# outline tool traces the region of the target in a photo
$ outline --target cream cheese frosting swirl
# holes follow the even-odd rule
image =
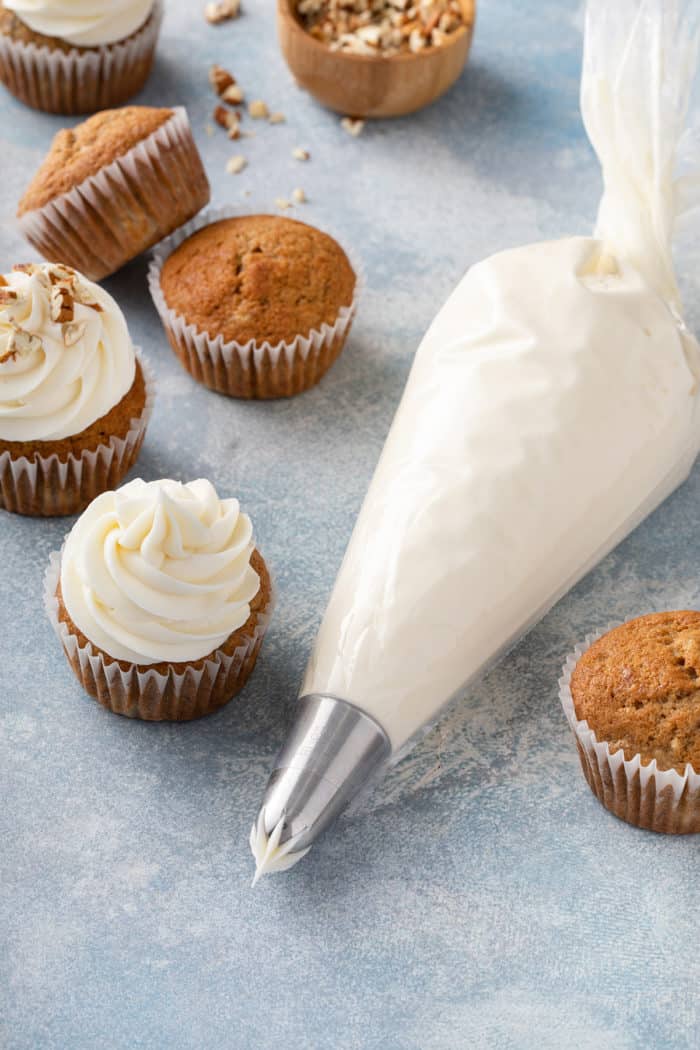
[[[78,434],[110,411],[129,392],[135,377],[135,355],[123,313],[109,294],[68,267],[51,264],[17,267],[12,273],[0,276],[0,439],[7,441],[54,441]]]
[[[74,526],[63,549],[60,580],[63,602],[73,622],[91,642],[112,657],[139,665],[195,661],[212,653],[250,617],[250,604],[260,588],[260,580],[250,563],[254,546],[251,522],[234,499],[220,500],[212,484],[204,479],[185,484],[170,480],[148,482],[138,479],[93,501]]]
[[[95,47],[112,44],[125,39],[138,30],[147,20],[154,6],[154,0],[4,0],[4,7],[12,11],[33,31],[42,35],[59,39],[80,47]]]

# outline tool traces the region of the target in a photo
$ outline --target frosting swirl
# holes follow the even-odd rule
[[[114,658],[140,664],[193,662],[213,652],[250,617],[250,604],[261,584],[249,561],[254,548],[251,520],[240,511],[237,499],[220,500],[212,484],[204,479],[185,484],[170,480],[147,482],[137,479],[115,491],[104,493],[93,501],[74,526],[66,542],[61,562],[61,593],[71,620],[93,644]]]
[[[66,266],[45,264],[20,267],[0,278],[0,439],[7,441],[59,440],[79,433],[109,412],[125,395],[133,384],[135,373],[135,354],[121,309],[107,292]]]
[[[138,30],[147,20],[154,5],[154,0],[4,0],[4,7],[12,11],[33,31],[45,36],[57,38],[80,47],[93,47],[111,44],[125,39]]]

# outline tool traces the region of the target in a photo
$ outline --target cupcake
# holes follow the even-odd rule
[[[666,833],[700,833],[700,611],[674,611],[643,616],[591,639],[568,659],[560,685],[562,703],[575,736],[583,771],[594,794],[616,816],[639,827]]]
[[[89,694],[114,713],[150,720],[190,720],[220,708],[242,689],[254,667],[271,612],[271,582],[265,563],[254,544],[251,523],[235,499],[219,499],[213,485],[202,479],[185,485],[168,479],[146,483],[140,479],[98,497],[73,526],[60,555],[53,555],[45,578],[45,606],[76,677]]]
[[[145,433],[152,402],[152,385],[144,365],[135,352],[123,314],[111,295],[67,266],[50,264],[17,266],[11,273],[0,276],[0,505],[7,510],[28,515],[45,516],[76,514],[100,493],[118,484],[137,458]]]
[[[28,105],[46,112],[69,115],[87,113],[122,104],[142,88],[150,74],[163,12],[162,0],[45,0],[1,0],[0,5],[0,79],[12,94]]]
[[[92,280],[102,280],[195,215],[209,200],[209,186],[184,108],[129,107],[99,113],[71,130],[61,130],[56,136],[49,152],[18,206],[18,218],[24,235],[45,258],[78,267]]]
[[[238,398],[274,398],[295,395],[315,385],[339,356],[350,330],[356,306],[357,277],[343,249],[330,236],[306,224],[278,216],[250,215],[219,218],[201,216],[191,227],[179,232],[156,251],[149,275],[150,289],[173,349],[188,373],[211,389]]]

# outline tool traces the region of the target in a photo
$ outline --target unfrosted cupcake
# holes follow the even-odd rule
[[[80,269],[93,280],[102,280],[194,216],[209,200],[210,189],[185,110],[133,106],[99,113],[74,128],[58,132],[47,156],[19,204],[18,216],[22,232],[38,251],[48,260],[60,260]]]
[[[112,106],[120,105],[142,89],[151,71],[163,10],[162,0],[7,0],[0,1],[0,79],[17,98],[28,105],[47,112],[70,115],[89,113]]]
[[[144,438],[153,398],[151,381],[132,344],[122,311],[108,293],[65,265],[28,264],[0,277],[0,505],[9,511],[41,516],[76,514],[99,493],[118,484],[135,461]]]
[[[700,611],[674,611],[643,616],[615,628],[597,638],[591,638],[568,659],[560,685],[562,702],[576,738],[582,769],[591,788],[602,803],[617,816],[640,827],[667,833],[700,832]]]
[[[74,673],[89,694],[115,713],[150,720],[189,720],[217,710],[242,689],[254,667],[272,609],[271,583],[265,562],[255,547],[251,522],[234,499],[220,499],[211,483],[202,479],[185,485],[167,479],[147,483],[138,479],[113,492],[104,493],[89,506],[69,533],[60,555],[53,555],[46,579],[45,599],[47,611]]]
[[[229,216],[222,218],[204,215],[157,249],[149,275],[150,289],[174,352],[192,376],[213,390],[239,398],[273,398],[291,396],[314,386],[338,357],[348,337],[356,307],[357,276],[345,252],[333,238],[311,226],[286,218],[268,215]]]

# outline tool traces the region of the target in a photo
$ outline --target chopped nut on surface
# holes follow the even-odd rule
[[[450,42],[456,32],[465,26],[465,15],[459,0],[297,0],[297,11],[302,25],[310,35],[333,50],[349,52],[360,55],[389,56],[403,52],[418,52],[431,47],[440,47]]]
[[[234,82],[227,87],[220,95],[222,101],[232,105],[238,105],[244,101],[244,93],[240,85]]]
[[[231,73],[219,65],[215,64],[210,68],[209,75],[209,80],[211,85],[217,94],[221,97],[225,91],[236,83],[235,79]]]
[[[289,200],[279,197],[281,198],[276,198],[275,203],[277,207],[281,210],[286,210],[290,208],[291,204]]]
[[[216,25],[229,20],[238,17],[240,10],[240,0],[217,0],[217,2],[211,2],[206,4],[205,11],[205,17],[208,23]]]
[[[365,121],[357,118],[346,117],[341,120],[341,128],[353,137],[358,137],[364,129]]]
[[[226,171],[230,174],[238,174],[243,171],[247,164],[246,158],[240,155],[230,157],[226,165]]]
[[[7,287],[8,283],[5,278],[1,273],[0,275],[0,287]]]
[[[239,125],[239,119],[237,114],[233,111],[228,109],[222,105],[218,105],[214,111],[213,116],[214,121],[220,126],[228,130]]]
[[[0,309],[11,304],[15,304],[18,300],[18,294],[16,290],[6,287],[6,282],[0,289]]]
[[[261,100],[255,100],[250,103],[248,107],[248,112],[251,118],[256,119],[267,119],[269,116],[269,109],[265,102]]]
[[[302,204],[307,202],[307,198],[305,192],[302,188],[298,188],[293,191],[292,196],[293,201],[298,204]]]
[[[307,161],[310,159],[310,155],[309,151],[301,147],[297,147],[293,149],[292,154],[293,158],[299,161]]]
[[[36,264],[31,263],[27,264],[17,264],[13,265],[13,271],[16,272],[27,273],[25,274],[33,275],[38,268]]]
[[[286,122],[286,118],[284,114],[280,112],[272,112],[269,117],[269,123],[274,125],[281,124]]]

